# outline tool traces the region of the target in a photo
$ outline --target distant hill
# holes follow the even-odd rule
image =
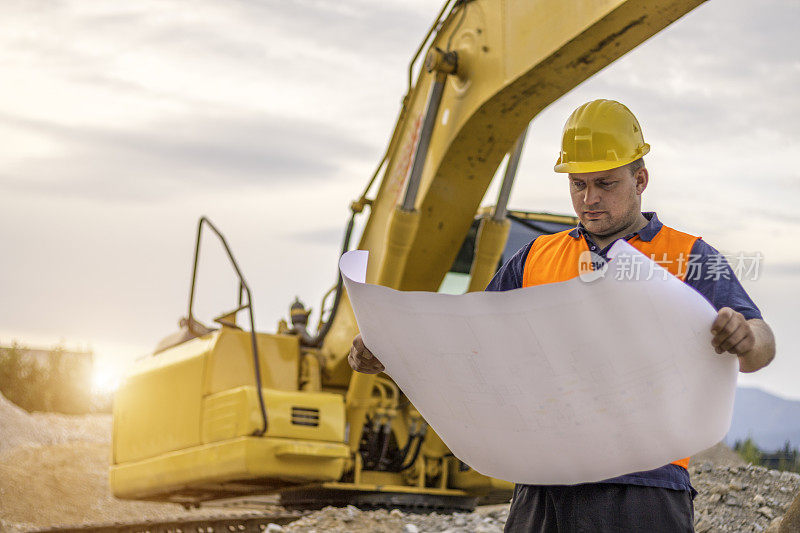
[[[767,451],[773,451],[783,448],[785,441],[790,441],[793,448],[800,448],[800,401],[784,399],[756,388],[750,388],[738,387],[736,393],[733,418],[730,430],[724,441],[732,447],[736,440],[744,440],[750,435],[760,449]]]

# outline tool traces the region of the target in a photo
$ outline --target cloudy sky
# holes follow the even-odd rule
[[[225,232],[254,291],[258,328],[270,332],[296,295],[313,308],[335,279],[339,243],[351,200],[358,196],[388,141],[404,91],[407,63],[442,3],[438,0],[239,1],[185,1],[7,0],[0,5],[0,236],[3,254],[0,266],[0,341],[92,348],[107,379],[172,331],[186,309],[196,219],[205,213]],[[764,258],[758,278],[744,283],[778,336],[778,359],[768,368],[741,381],[786,396],[800,399],[800,340],[794,335],[800,297],[800,165],[800,61],[795,36],[800,14],[797,0],[711,0],[553,104],[533,121],[511,202],[513,208],[571,213],[565,181],[552,172],[563,122],[574,107],[592,98],[615,98],[627,104],[639,118],[652,151],[646,160],[652,177],[644,202],[667,224],[701,236],[717,248],[733,254],[760,252]],[[199,281],[198,313],[202,319],[234,306],[236,284],[216,245],[209,239]]]

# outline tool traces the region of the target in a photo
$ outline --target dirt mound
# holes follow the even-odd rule
[[[24,531],[36,527],[57,526],[126,521],[137,521],[233,514],[236,510],[206,509],[187,511],[175,504],[142,502],[120,500],[112,496],[108,482],[109,444],[94,442],[68,442],[46,446],[23,446],[6,453],[0,460],[0,531]]]
[[[791,533],[800,531],[800,493],[795,499],[786,513],[783,519],[776,528],[778,533]]]
[[[224,514],[229,511],[212,510],[184,511],[179,505],[118,500],[111,495],[108,478],[110,451],[111,415],[64,415],[45,413],[28,413],[0,395],[0,531],[17,532],[39,527],[132,520],[165,519],[191,516],[195,517]]]
[[[702,464],[708,462],[718,466],[743,466],[748,463],[737,453],[721,442],[691,457],[691,465]]]
[[[50,413],[29,413],[12,403],[0,393],[0,458],[9,451],[21,446],[37,446],[54,444],[73,441],[81,441],[110,443],[111,435],[111,415],[105,414],[81,415],[65,415]]]

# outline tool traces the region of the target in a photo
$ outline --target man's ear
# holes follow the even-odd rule
[[[638,169],[634,175],[634,179],[636,184],[636,191],[638,195],[642,194],[646,188],[649,182],[649,174],[646,167],[642,167]]]

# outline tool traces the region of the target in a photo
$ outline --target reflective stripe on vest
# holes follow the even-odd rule
[[[578,276],[582,257],[589,249],[586,241],[582,236],[577,239],[569,235],[570,230],[537,237],[528,253],[524,267],[522,287],[526,287],[569,280]],[[684,282],[692,248],[699,238],[673,229],[663,225],[651,241],[642,241],[637,234],[627,242]],[[689,457],[671,463],[688,469]]]

